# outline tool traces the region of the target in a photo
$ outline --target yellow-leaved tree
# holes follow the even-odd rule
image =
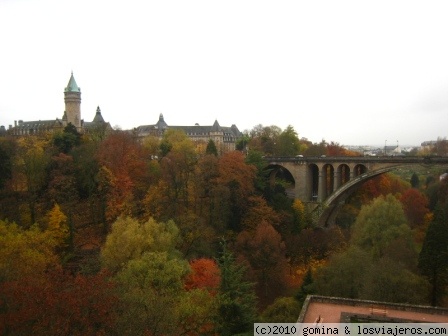
[[[69,237],[69,229],[67,221],[67,217],[62,211],[57,203],[56,203],[47,215],[48,219],[48,223],[47,232],[55,242],[57,246],[61,247],[65,247],[67,244],[67,240]]]

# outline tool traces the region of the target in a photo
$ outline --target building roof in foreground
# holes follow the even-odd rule
[[[322,323],[380,322],[387,323],[423,322],[444,323],[448,323],[448,309],[444,308],[394,303],[381,302],[375,301],[350,299],[344,298],[309,295],[305,301],[298,319],[298,323],[314,323],[319,320]]]

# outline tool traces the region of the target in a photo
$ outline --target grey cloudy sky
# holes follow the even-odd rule
[[[82,117],[87,121],[92,120],[98,104],[106,121],[125,129],[157,122],[159,114],[163,114],[168,125],[211,125],[216,118],[222,126],[237,125],[241,132],[258,124],[285,127],[292,125],[299,135],[315,142],[334,141],[343,145],[396,143],[414,145],[448,135],[448,3],[444,1],[348,1],[180,0],[149,1],[61,0],[0,0],[0,125],[8,125],[19,119],[30,120],[62,118],[64,109],[63,92],[72,71],[82,92]]]

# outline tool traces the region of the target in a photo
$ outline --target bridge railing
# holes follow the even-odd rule
[[[271,163],[276,162],[344,162],[355,162],[364,163],[368,162],[375,163],[405,163],[428,164],[448,164],[448,157],[432,156],[305,156],[301,157],[269,156],[263,157],[266,161]]]

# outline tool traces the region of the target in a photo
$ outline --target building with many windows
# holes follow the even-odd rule
[[[134,131],[137,137],[142,138],[149,136],[153,136],[161,138],[167,129],[182,130],[190,139],[197,144],[201,143],[206,145],[212,139],[219,151],[223,152],[235,150],[236,143],[242,136],[242,134],[234,123],[231,127],[220,126],[217,120],[215,120],[214,124],[210,126],[203,126],[196,124],[193,126],[170,126],[166,123],[162,114],[160,113],[158,123],[151,125],[145,125],[136,127]]]

